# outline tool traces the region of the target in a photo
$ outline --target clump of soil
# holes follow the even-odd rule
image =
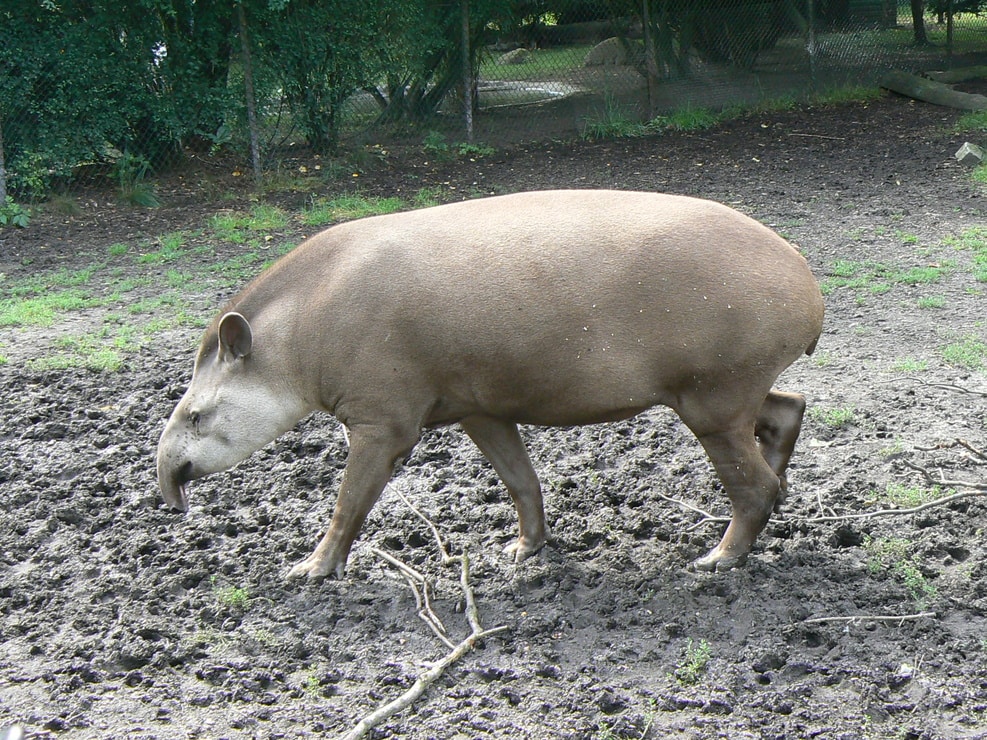
[[[945,347],[985,340],[983,289],[971,270],[972,251],[954,249],[948,238],[985,223],[983,191],[951,157],[965,138],[953,130],[960,113],[890,96],[871,103],[753,114],[705,132],[596,143],[544,144],[506,150],[469,162],[388,164],[359,178],[365,194],[406,194],[433,185],[449,199],[470,194],[561,187],[609,187],[687,193],[725,202],[771,225],[799,247],[828,289],[826,329],[816,353],[785,372],[780,387],[806,393],[811,408],[791,467],[789,500],[764,531],[746,568],[715,574],[689,572],[686,565],[718,541],[722,528],[694,510],[726,516],[729,507],[698,444],[671,413],[658,409],[623,423],[573,429],[523,430],[544,485],[553,541],[541,554],[516,567],[500,550],[517,533],[514,510],[489,465],[456,428],[429,432],[371,514],[341,582],[285,581],[286,569],[310,552],[328,521],[346,453],[343,435],[333,419],[316,415],[233,470],[198,482],[186,517],[165,510],[155,489],[154,450],[162,425],[189,379],[196,332],[183,327],[164,334],[117,372],[31,371],[21,359],[0,367],[0,554],[0,725],[20,722],[32,737],[283,738],[341,734],[371,709],[403,692],[425,668],[448,651],[418,617],[412,590],[370,547],[386,550],[433,580],[432,607],[456,641],[467,633],[457,570],[441,566],[430,529],[396,494],[402,491],[434,523],[454,552],[468,552],[483,626],[507,626],[446,672],[424,698],[377,729],[375,737],[975,738],[987,734],[987,503],[969,497],[904,516],[852,517],[905,505],[893,493],[929,486],[908,462],[983,485],[987,469],[966,448],[940,446],[957,438],[987,449],[984,367],[958,363]],[[82,266],[105,245],[200,223],[218,208],[175,197],[152,215],[104,208],[68,218],[40,218],[28,233],[3,235],[0,261],[13,277],[28,254],[34,269]],[[933,282],[908,281],[902,274],[931,266],[945,267]],[[24,333],[5,330],[1,341],[30,358]]]

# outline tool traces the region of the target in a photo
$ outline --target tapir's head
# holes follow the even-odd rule
[[[225,314],[207,330],[199,349],[190,386],[174,410],[160,438],[157,454],[157,471],[159,485],[164,501],[177,510],[187,510],[186,484],[193,480],[231,467],[293,426],[308,411],[291,388],[287,375],[273,357],[256,357],[252,328],[246,318],[237,312]]]

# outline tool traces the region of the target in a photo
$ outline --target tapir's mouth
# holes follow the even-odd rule
[[[193,477],[192,463],[188,462],[181,466],[171,475],[162,475],[159,470],[159,484],[162,496],[166,504],[176,511],[184,512],[188,510],[187,484]]]

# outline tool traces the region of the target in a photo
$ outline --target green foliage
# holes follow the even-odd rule
[[[588,118],[585,122],[582,134],[584,139],[592,140],[616,138],[623,138],[643,136],[653,132],[653,128],[648,124],[638,121],[629,115],[625,109],[617,102],[613,96],[607,96],[604,101],[604,107],[592,118]]]
[[[855,409],[852,407],[812,407],[810,410],[810,417],[833,429],[840,429],[849,425],[855,418]]]
[[[17,204],[10,196],[6,196],[4,203],[0,203],[0,227],[11,226],[22,228],[26,228],[30,222],[30,211]]]
[[[937,588],[926,578],[921,569],[921,563],[917,555],[912,550],[913,544],[904,538],[883,538],[873,539],[866,536],[863,547],[869,556],[867,563],[868,570],[875,575],[886,571],[902,583],[916,602],[923,605],[937,594]]]
[[[115,164],[116,177],[118,184],[118,191],[122,200],[131,205],[149,208],[155,208],[160,205],[152,185],[145,180],[150,164],[146,158],[142,156],[125,153],[120,156]]]
[[[712,650],[710,644],[705,639],[696,643],[689,637],[683,661],[674,671],[674,676],[678,682],[684,685],[696,685],[702,677],[712,656]]]
[[[975,335],[971,335],[945,346],[942,350],[943,359],[947,364],[973,370],[982,370],[987,368],[987,342]]]
[[[407,207],[406,203],[402,199],[395,197],[368,197],[357,194],[349,194],[330,199],[317,199],[301,215],[302,223],[309,226],[320,226],[345,220],[349,220],[399,211]]]

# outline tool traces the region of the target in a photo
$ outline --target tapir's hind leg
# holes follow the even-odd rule
[[[707,554],[692,564],[697,570],[727,569],[741,565],[745,562],[755,540],[766,524],[773,509],[780,490],[780,480],[763,455],[754,434],[759,408],[745,409],[736,403],[737,396],[709,396],[688,400],[676,411],[699,440],[713,464],[731,502],[733,513],[732,518],[719,544]],[[729,419],[725,425],[720,419]]]
[[[511,422],[483,416],[474,416],[461,420],[460,424],[491,464],[507,488],[517,510],[520,532],[519,538],[504,550],[512,554],[517,563],[544,547],[547,534],[540,484],[516,425]]]
[[[776,508],[782,504],[787,493],[787,478],[785,472],[799,435],[806,405],[804,397],[799,394],[771,391],[763,403],[755,425],[755,434],[759,442],[762,454],[768,464],[780,479],[780,491],[776,504]]]

